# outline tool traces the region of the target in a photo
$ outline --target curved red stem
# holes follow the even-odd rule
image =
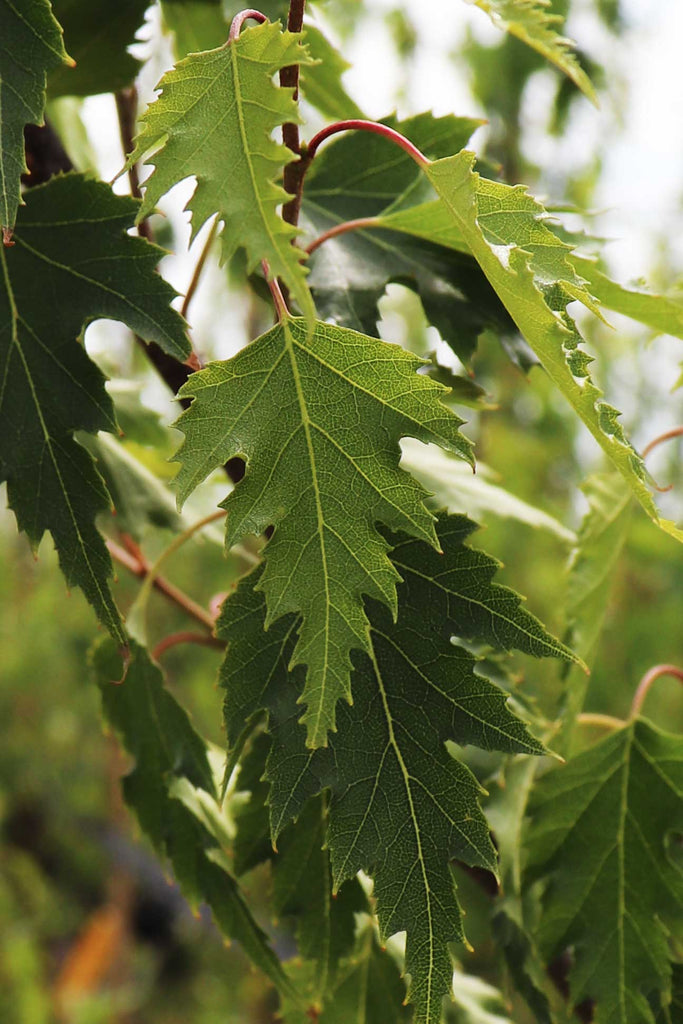
[[[313,137],[307,147],[306,154],[306,159],[309,164],[321,143],[331,136],[340,132],[351,130],[362,130],[383,136],[398,145],[422,168],[430,163],[427,157],[412,143],[405,136],[388,126],[373,121],[358,119],[349,119],[326,126]]]
[[[231,42],[238,38],[244,22],[251,19],[263,24],[268,21],[268,17],[256,9],[246,9],[236,14],[233,18],[229,32],[228,40]]]
[[[224,649],[225,645],[222,641],[215,637],[190,631],[179,631],[164,638],[157,644],[151,653],[153,660],[157,661],[166,651],[175,646],[186,643],[191,643],[218,649]]]
[[[649,455],[652,450],[665,441],[683,436],[683,426],[678,426],[661,434],[656,437],[646,445],[642,452],[642,457],[645,458]]]
[[[683,669],[671,664],[662,664],[654,667],[647,672],[642,678],[638,686],[631,705],[630,718],[632,719],[638,716],[641,710],[645,699],[654,682],[659,678],[663,676],[670,676],[679,679],[683,684]]]
[[[373,217],[367,217],[348,221],[338,224],[324,232],[307,247],[306,251],[309,255],[327,240],[350,231],[359,230],[372,227],[377,225],[377,218]]]
[[[277,278],[271,276],[268,262],[262,259],[261,265],[273,299],[277,315],[279,321],[283,320],[291,315]]]

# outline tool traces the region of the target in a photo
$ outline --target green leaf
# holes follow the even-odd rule
[[[453,977],[453,1004],[448,1006],[444,1019],[444,1024],[513,1024],[508,1015],[509,1008],[506,1004],[501,992],[477,976],[455,971]]]
[[[591,475],[581,487],[589,503],[589,508],[581,523],[575,548],[570,560],[566,609],[569,644],[581,655],[588,665],[592,666],[604,624],[616,568],[619,562],[630,530],[634,508],[631,492],[622,477],[615,473]],[[564,721],[561,735],[557,742],[558,749],[565,753],[568,747],[576,717],[582,710],[587,692],[587,679],[570,671],[567,676],[563,711]]]
[[[404,581],[399,588],[399,614],[395,624],[384,605],[370,603],[371,651],[354,659],[353,706],[339,705],[337,729],[328,748],[311,751],[296,720],[301,671],[288,672],[296,624],[294,615],[276,622],[264,635],[265,605],[257,589],[260,570],[244,580],[223,607],[216,631],[230,646],[221,672],[229,743],[236,741],[245,720],[261,707],[268,708],[273,747],[269,760],[271,830],[275,840],[291,818],[298,818],[310,797],[328,786],[332,792],[328,837],[335,887],[362,869],[373,874],[382,939],[407,929],[407,966],[418,1021],[440,1021],[441,998],[451,987],[451,970],[447,942],[464,937],[449,864],[452,857],[495,871],[495,857],[477,801],[479,786],[464,764],[447,753],[446,740],[493,749],[539,753],[544,750],[507,707],[507,694],[475,673],[475,657],[451,642],[451,636],[471,637],[535,654],[572,657],[520,604],[514,593],[491,582],[497,563],[464,543],[474,526],[463,517],[441,517],[438,530],[443,556],[420,541],[402,540],[392,554]]]
[[[547,372],[624,478],[651,519],[672,536],[683,541],[683,531],[667,520],[661,519],[648,489],[643,462],[624,434],[617,410],[603,400],[602,393],[593,382],[588,369],[591,358],[580,347],[582,340],[565,307],[574,298],[595,309],[594,302],[568,260],[571,248],[549,231],[543,208],[520,186],[513,187],[486,179],[473,172],[474,154],[464,152],[428,165],[425,172],[443,201],[442,211],[474,256]]]
[[[48,0],[0,0],[0,154],[0,224],[5,242],[10,239],[20,201],[20,177],[26,170],[23,129],[26,124],[42,125],[46,96],[46,78],[49,71],[60,64],[72,62],[64,49],[61,29],[53,15]]]
[[[551,0],[467,0],[489,14],[493,22],[538,52],[567,75],[587,97],[597,104],[596,94],[592,84],[571,51],[571,41],[562,36],[558,30],[562,24],[562,17],[552,13]]]
[[[378,304],[390,282],[405,284],[419,294],[426,316],[462,360],[468,362],[476,348],[478,335],[488,326],[503,334],[517,334],[514,324],[469,252],[455,253],[447,248],[378,227],[358,230],[328,240],[312,253],[310,283],[321,317],[368,334],[377,334]],[[325,147],[315,159],[307,177],[302,213],[310,234],[316,236],[338,224],[358,218],[379,217],[383,224],[390,211],[408,206],[434,194],[408,154],[371,132],[349,133]],[[438,159],[461,149],[481,122],[471,119],[422,114],[402,121],[389,117],[382,122],[400,131],[431,158]]]
[[[48,90],[51,98],[63,95],[88,95],[116,91],[132,83],[140,68],[140,62],[127,52],[127,47],[135,41],[135,33],[143,22],[149,0],[118,0],[114,4],[108,0],[52,0],[53,11],[63,29],[69,52],[75,62],[75,68],[59,67],[48,76]]]
[[[228,512],[226,543],[232,545],[249,533],[260,533],[272,524],[276,529],[266,549],[266,567],[259,585],[268,603],[268,626],[289,612],[301,612],[303,617],[292,665],[307,665],[307,678],[301,701],[308,706],[303,716],[311,746],[325,745],[328,730],[335,728],[335,707],[340,697],[350,698],[351,650],[369,650],[368,621],[361,601],[365,594],[396,608],[395,586],[399,576],[386,555],[388,544],[375,528],[378,522],[437,544],[432,517],[424,505],[425,490],[398,467],[400,437],[410,435],[442,445],[471,460],[471,445],[457,430],[461,421],[439,401],[445,390],[417,371],[421,360],[398,347],[320,322],[310,340],[303,320],[285,320],[231,359],[194,374],[179,394],[195,400],[176,425],[187,435],[177,458],[183,463],[177,478],[181,501],[214,469],[238,454],[248,461],[246,476],[222,504]]]
[[[683,339],[683,297],[676,295],[660,295],[631,287],[626,287],[617,283],[601,271],[596,261],[572,253],[571,260],[577,271],[587,282],[592,293],[605,307],[641,323],[660,333],[669,334]]]
[[[683,876],[669,846],[683,830],[683,741],[640,718],[609,736],[562,768],[547,774],[539,784],[531,804],[532,822],[529,834],[529,862],[532,879],[541,876],[548,881],[538,938],[549,961],[568,947],[573,947],[573,961],[569,976],[573,1004],[592,998],[597,1004],[596,1020],[609,1024],[655,1024],[654,1006],[668,1002],[671,985],[670,952],[667,937],[666,921],[680,921],[683,910]]]
[[[278,853],[273,862],[273,907],[276,917],[291,916],[295,922],[298,953],[312,967],[306,988],[307,1000],[313,1007],[320,1008],[334,998],[334,988],[340,960],[352,951],[355,933],[355,914],[368,911],[367,899],[357,879],[350,879],[333,898],[329,851],[325,849],[327,829],[327,814],[324,799],[320,796],[306,805],[295,826],[285,829],[278,843]]]
[[[228,34],[228,25],[221,0],[161,0],[161,9],[164,26],[174,35],[174,51],[177,58],[182,58],[191,53],[214,49],[224,43]]]
[[[156,477],[120,442],[105,433],[99,433],[96,437],[86,434],[79,434],[78,441],[95,459],[113,504],[113,512],[117,529],[131,535],[135,540],[140,541],[151,527],[175,531],[183,529],[183,520],[176,510],[173,496],[163,482]]]
[[[135,762],[133,769],[122,781],[125,800],[158,853],[168,859],[183,893],[195,908],[203,901],[210,906],[217,924],[227,937],[237,939],[251,959],[281,991],[297,1002],[299,997],[245,903],[238,884],[228,868],[226,858],[200,814],[191,812],[192,799],[174,799],[170,792],[181,785],[205,798],[216,795],[205,743],[193,728],[187,714],[164,687],[161,672],[151,661],[145,650],[132,641],[130,662],[123,682],[115,684],[111,681],[121,677],[120,660],[113,642],[106,640],[93,647],[92,662],[101,691],[105,718]]]
[[[490,516],[513,519],[530,527],[547,531],[566,544],[575,544],[576,535],[552,516],[540,509],[525,502],[494,482],[498,475],[484,463],[477,461],[476,474],[460,461],[432,445],[426,447],[418,442],[407,439],[402,444],[403,455],[402,465],[434,495],[434,503],[453,513],[463,512],[477,521],[486,521]]]
[[[315,1020],[321,1024],[367,1024],[374,1021],[383,1024],[408,1024],[412,1013],[405,1003],[405,987],[396,962],[387,950],[380,948],[371,919],[367,918],[361,926],[353,954],[343,961],[321,1012],[315,1014]],[[301,1014],[289,1009],[285,1001],[283,1016],[285,1024],[309,1024],[312,1013]],[[307,965],[303,964],[302,973],[306,972]]]
[[[128,235],[138,205],[134,200],[115,196],[106,185],[72,173],[26,192],[26,205],[20,212],[13,248],[0,250],[0,378],[0,479],[7,479],[9,504],[16,514],[18,525],[36,549],[45,531],[51,532],[68,586],[80,586],[104,625],[123,643],[124,631],[108,585],[112,562],[94,523],[97,514],[110,506],[110,499],[89,454],[73,439],[74,431],[116,430],[112,406],[100,370],[88,359],[80,339],[85,325],[101,316],[121,320],[144,339],[155,341],[173,355],[184,359],[189,351],[181,317],[168,305],[176,293],[154,270],[162,251],[142,239]]]
[[[309,322],[316,316],[302,265],[303,251],[291,244],[297,230],[283,221],[276,210],[288,195],[275,180],[293,157],[291,151],[270,136],[282,124],[301,120],[291,90],[274,85],[271,77],[283,67],[311,62],[299,34],[282,31],[279,24],[268,23],[243,29],[238,38],[211,52],[187,56],[160,80],[161,95],[143,115],[141,132],[129,161],[133,164],[152,152],[149,161],[156,168],[146,180],[144,198],[137,220],[145,219],[171,186],[193,174],[198,184],[187,206],[192,215],[192,237],[214,213],[225,222],[221,235],[224,259],[229,259],[239,247],[246,250],[250,270],[262,259],[268,262],[270,276],[282,279]]]
[[[341,55],[317,27],[310,25],[305,26],[305,40],[311,57],[318,62],[305,66],[302,70],[300,84],[302,94],[309,103],[324,115],[334,120],[362,118],[366,116],[359,106],[346,93],[341,80],[344,72],[352,66]]]

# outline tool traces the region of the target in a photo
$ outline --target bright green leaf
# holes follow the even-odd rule
[[[425,172],[443,201],[443,212],[474,256],[549,375],[625,479],[652,520],[677,539],[683,540],[683,530],[660,518],[646,483],[643,461],[628,440],[620,424],[618,411],[608,404],[592,380],[588,369],[591,359],[580,347],[582,340],[565,307],[574,298],[594,309],[594,302],[569,261],[570,247],[552,234],[545,219],[545,210],[520,186],[513,187],[482,178],[473,171],[474,155],[465,151],[455,156],[429,164]]]
[[[571,42],[559,33],[563,19],[552,11],[551,0],[468,0],[492,17],[493,22],[537,51],[566,74],[592,101],[596,102],[595,89],[571,51]]]
[[[195,400],[177,423],[187,437],[177,457],[183,462],[177,479],[181,501],[214,469],[238,454],[247,460],[247,474],[223,503],[227,511],[227,545],[274,525],[276,530],[267,547],[265,572],[259,585],[266,595],[269,625],[288,612],[302,612],[303,619],[292,665],[307,665],[307,680],[302,697],[309,744],[320,747],[335,724],[335,708],[340,696],[350,700],[350,651],[369,649],[368,622],[362,603],[365,594],[396,608],[395,588],[399,575],[387,557],[388,544],[375,529],[378,522],[437,544],[432,517],[423,504],[427,492],[399,467],[399,438],[409,435],[445,446],[471,460],[470,444],[457,430],[461,421],[439,401],[445,390],[417,371],[421,361],[399,347],[319,322],[310,340],[303,320],[288,320],[263,335],[230,361],[212,364],[189,380],[180,395]]]
[[[24,128],[26,124],[42,125],[46,94],[46,77],[49,70],[71,61],[64,48],[60,26],[53,16],[48,0],[0,0],[0,225],[4,239],[10,239],[20,201],[20,177],[26,170],[24,150]]]
[[[282,31],[279,25],[269,23],[243,29],[238,38],[215,50],[186,57],[158,83],[162,95],[145,111],[131,164],[146,156],[155,169],[145,182],[144,198],[137,220],[149,216],[162,196],[175,184],[194,174],[198,184],[187,206],[192,214],[192,237],[214,213],[225,223],[221,233],[224,259],[230,258],[238,248],[246,249],[250,269],[266,259],[271,277],[281,278],[310,322],[315,314],[302,263],[303,251],[291,244],[297,230],[283,221],[276,209],[288,196],[276,180],[293,156],[290,150],[270,137],[274,130],[284,123],[301,120],[291,90],[276,86],[271,79],[283,66],[308,63],[310,59],[299,34]]]
[[[127,47],[135,41],[135,33],[144,21],[144,14],[150,3],[146,0],[52,0],[53,11],[62,26],[69,53],[76,63],[74,68],[57,68],[48,76],[48,91],[51,98],[63,95],[75,95],[82,96],[115,91],[131,84],[140,69],[140,62],[127,52]]]
[[[603,306],[639,322],[659,333],[669,334],[683,339],[683,297],[679,295],[660,295],[631,287],[626,287],[614,281],[601,271],[595,260],[572,254],[571,260],[579,274],[586,280],[591,291]]]
[[[543,916],[538,929],[538,940],[549,962],[569,947],[574,948],[569,980],[573,1004],[592,998],[597,1004],[596,1020],[604,1024],[655,1024],[653,1007],[667,1002],[671,986],[670,952],[667,937],[666,921],[680,921],[683,910],[683,876],[669,845],[683,830],[683,739],[660,731],[644,719],[637,719],[542,779],[531,803],[532,822],[528,839],[530,877],[547,879]]]
[[[81,587],[104,625],[121,641],[125,640],[120,618],[109,589],[111,561],[95,525],[96,515],[110,506],[110,499],[90,456],[73,438],[74,431],[116,431],[112,405],[101,372],[87,357],[80,338],[85,325],[100,316],[121,320],[144,339],[155,341],[171,354],[185,358],[189,350],[182,319],[169,305],[176,293],[154,270],[163,251],[128,233],[138,205],[133,199],[114,196],[108,186],[75,174],[59,177],[28,192],[18,220],[14,247],[0,250],[0,378],[0,478],[8,480],[8,502],[35,549],[46,531],[51,532],[68,585]]]

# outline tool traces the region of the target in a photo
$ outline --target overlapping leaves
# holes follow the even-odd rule
[[[285,995],[297,1003],[297,995],[261,929],[252,917],[236,880],[230,871],[225,854],[204,822],[201,813],[193,813],[191,807],[200,805],[186,795],[196,792],[215,800],[216,792],[205,743],[195,731],[186,712],[164,687],[161,673],[143,648],[131,642],[130,661],[124,682],[114,685],[111,680],[121,678],[121,669],[115,645],[108,639],[95,647],[92,658],[96,679],[101,689],[105,718],[135,762],[134,767],[122,781],[125,801],[159,854],[170,861],[177,881],[188,900],[195,907],[204,902],[210,906],[217,924],[227,937],[239,940],[251,959]],[[185,792],[185,799],[178,799],[178,792]]]
[[[81,587],[103,623],[120,641],[124,639],[120,618],[109,589],[110,559],[94,521],[98,513],[110,506],[110,498],[89,454],[73,438],[74,431],[116,430],[113,408],[100,371],[87,357],[82,344],[82,331],[90,321],[103,316],[123,321],[141,337],[156,342],[171,354],[184,359],[189,350],[182,319],[169,305],[175,293],[154,270],[162,251],[143,240],[126,235],[138,207],[135,201],[113,195],[107,185],[70,174],[28,192],[18,220],[14,247],[0,251],[0,478],[7,480],[9,505],[35,548],[46,530],[51,532],[68,585]]]
[[[407,929],[406,964],[418,1021],[440,1021],[442,996],[450,989],[451,967],[446,944],[464,935],[448,862],[452,857],[495,871],[495,856],[478,803],[479,786],[463,763],[450,755],[445,746],[447,739],[491,749],[540,753],[543,749],[506,705],[507,695],[475,672],[475,658],[450,640],[453,634],[537,655],[571,656],[521,605],[516,594],[491,582],[497,563],[464,543],[474,527],[464,516],[441,517],[437,530],[443,555],[419,540],[401,539],[392,551],[393,562],[405,581],[400,585],[398,619],[394,623],[385,605],[369,602],[370,642],[369,653],[354,656],[353,706],[340,705],[336,730],[327,749],[310,751],[296,716],[301,671],[287,672],[295,639],[296,617],[281,618],[264,633],[266,606],[257,588],[261,569],[245,579],[224,605],[217,631],[229,644],[222,675],[229,742],[236,743],[246,721],[261,708],[268,708],[273,747],[268,760],[271,828],[274,840],[304,809],[307,799],[326,787],[332,791],[328,837],[335,888],[362,868],[372,873],[382,936]]]
[[[597,305],[569,260],[570,247],[554,235],[545,221],[545,210],[523,189],[484,179],[473,171],[474,155],[465,151],[457,155],[430,163],[424,170],[441,199],[441,213],[450,228],[453,247],[467,246],[547,372],[627,482],[649,516],[669,534],[683,540],[683,533],[672,523],[660,517],[646,483],[646,475],[642,460],[629,442],[619,421],[619,412],[607,403],[587,370],[592,359],[581,347],[582,340],[565,307],[575,298],[594,311]],[[416,228],[418,210],[409,211],[411,230]],[[391,220],[394,225],[408,220],[399,214]],[[440,225],[439,238],[450,233]]]
[[[70,60],[64,48],[60,26],[53,16],[49,0],[0,0],[0,159],[0,226],[6,239],[10,237],[20,199],[20,176],[25,171],[24,140],[23,129],[26,124],[42,124],[45,101],[46,76],[50,70]]]
[[[310,282],[320,315],[342,325],[374,335],[379,317],[378,304],[390,282],[402,283],[418,293],[427,316],[462,360],[467,363],[476,349],[478,335],[488,326],[506,336],[517,333],[513,321],[467,250],[456,252],[447,244],[397,233],[389,222],[391,212],[411,207],[434,195],[420,171],[405,152],[372,133],[360,132],[340,137],[320,152],[308,173],[302,210],[309,232],[319,234],[343,222],[363,218],[380,218],[382,223],[331,239],[312,254]],[[382,122],[402,133],[430,158],[440,159],[462,148],[480,122],[470,118],[436,117],[426,113],[401,121],[389,117]]]
[[[683,831],[683,740],[663,732],[641,718],[622,728],[541,781],[531,801],[532,825],[529,835],[530,878],[544,877],[548,884],[537,940],[550,960],[570,946],[574,952],[569,981],[574,1004],[590,999],[597,1003],[597,1019],[603,1024],[654,1024],[657,1007],[668,1004],[671,985],[667,922],[679,922],[683,913],[683,878],[672,845]]]
[[[395,586],[400,576],[387,557],[388,542],[375,529],[378,522],[437,545],[432,517],[424,505],[426,490],[398,467],[402,435],[435,442],[471,460],[470,444],[457,429],[461,421],[441,403],[442,387],[416,371],[421,362],[401,348],[320,322],[310,340],[302,319],[280,323],[228,362],[215,363],[191,377],[180,394],[194,401],[177,423],[186,436],[178,457],[183,463],[177,479],[181,501],[212,471],[236,455],[247,459],[247,474],[225,501],[228,545],[274,524],[275,532],[267,547],[265,569],[259,585],[267,597],[268,626],[290,611],[303,614],[292,664],[308,667],[302,699],[309,744],[320,747],[335,724],[335,707],[340,697],[350,698],[351,650],[369,650],[368,620],[362,604],[365,595],[396,608]]]
[[[272,78],[283,67],[310,61],[299,34],[283,31],[278,24],[268,23],[244,30],[219,49],[186,57],[158,83],[162,94],[146,111],[131,163],[148,156],[155,169],[145,183],[145,193],[138,220],[148,215],[169,188],[193,174],[198,184],[187,207],[191,212],[193,235],[214,214],[223,221],[222,240],[224,258],[229,258],[239,247],[246,250],[250,267],[266,259],[270,275],[282,279],[310,322],[315,312],[306,282],[302,250],[291,245],[297,230],[283,221],[276,210],[288,196],[275,180],[294,155],[270,136],[282,124],[301,120],[291,90],[274,85]]]

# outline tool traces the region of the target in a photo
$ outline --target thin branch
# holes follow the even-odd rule
[[[668,676],[679,679],[683,684],[683,669],[671,664],[661,664],[650,669],[642,678],[638,686],[632,702],[629,718],[632,719],[636,718],[640,713],[645,699],[649,691],[656,680],[663,676]]]
[[[115,99],[122,147],[125,161],[134,150],[134,142],[138,105],[138,95],[135,85],[115,92]],[[137,164],[131,164],[128,169],[128,176],[131,194],[134,198],[141,199],[141,191]],[[145,219],[138,224],[138,233],[149,241],[152,241],[152,235],[148,220]]]
[[[251,19],[263,24],[268,21],[268,17],[256,9],[245,9],[235,15],[232,21],[228,36],[229,42],[235,41],[239,36],[244,22]]]
[[[683,436],[683,426],[678,426],[657,436],[645,446],[642,452],[642,457],[645,458],[649,455],[652,450],[665,441]]]
[[[210,631],[214,629],[214,619],[206,610],[181,590],[162,576],[156,575],[153,581],[153,587]],[[106,545],[113,559],[139,578],[143,579],[148,575],[149,569],[148,562],[140,560],[115,542],[107,539]]]
[[[350,119],[337,122],[325,127],[315,135],[307,146],[306,159],[309,164],[313,159],[320,145],[330,137],[338,133],[351,130],[364,130],[385,137],[401,148],[417,163],[420,168],[424,168],[431,164],[429,160],[417,147],[398,131],[386,125],[372,121],[360,119]]]
[[[627,723],[623,720],[613,716],[597,713],[582,713],[578,715],[576,720],[577,724],[592,727],[601,728],[613,731],[623,728]]]
[[[310,142],[303,150],[301,160],[288,166],[296,168],[296,196],[287,206],[296,205],[296,219],[289,222],[296,224],[301,204],[305,177],[319,147],[325,140],[338,133],[351,130],[358,130],[367,131],[384,137],[401,147],[417,164],[421,169],[425,168],[430,162],[426,156],[412,143],[405,136],[388,126],[372,121],[361,119],[350,119],[337,122],[327,126],[317,133]],[[283,206],[283,218],[285,209]]]
[[[196,644],[222,650],[225,648],[225,643],[214,636],[188,631],[180,631],[163,638],[154,648],[151,653],[152,659],[158,661],[163,654],[172,647],[184,644]]]
[[[180,310],[180,315],[186,320],[188,310],[197,288],[207,259],[216,236],[218,228],[218,216],[214,220],[195,268]]]
[[[284,167],[283,184],[285,191],[294,197],[282,207],[282,217],[284,221],[296,226],[298,222],[301,202],[301,181],[305,170],[302,160],[294,160]],[[306,0],[290,0],[287,27],[288,31],[295,33],[302,32]],[[292,88],[294,101],[298,101],[300,72],[299,65],[295,64],[281,69],[279,77],[281,87]],[[297,158],[301,156],[301,149],[298,124],[294,122],[283,124],[283,142]]]
[[[305,251],[310,255],[321,245],[326,241],[337,236],[348,232],[380,226],[378,218],[374,217],[365,217],[340,223],[325,231],[308,246]]]
[[[271,277],[268,263],[265,259],[261,261],[263,271],[275,306],[278,321],[282,322],[285,319],[291,316],[284,296],[276,277]]]

